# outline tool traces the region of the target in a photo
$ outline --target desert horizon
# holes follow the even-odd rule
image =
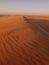
[[[49,65],[49,0],[0,0],[0,65]]]

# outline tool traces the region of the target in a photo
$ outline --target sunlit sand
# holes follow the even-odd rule
[[[0,65],[49,65],[49,17],[40,17],[26,16],[2,16],[4,17],[0,17]]]

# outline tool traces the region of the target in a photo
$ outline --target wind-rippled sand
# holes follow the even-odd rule
[[[41,19],[43,20],[37,20],[30,18],[26,16],[4,16],[6,17],[2,16],[4,17],[0,17],[0,65],[49,65],[49,21],[47,20]]]

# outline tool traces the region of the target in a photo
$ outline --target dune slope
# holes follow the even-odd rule
[[[4,16],[6,17],[1,17],[0,20],[0,65],[49,65],[49,21],[47,20],[35,20],[28,18],[24,16],[6,16],[8,17]]]

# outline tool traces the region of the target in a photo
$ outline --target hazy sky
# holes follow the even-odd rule
[[[20,14],[24,15],[22,14],[27,15],[49,15],[49,0],[0,0],[0,14],[19,14],[22,15]]]

